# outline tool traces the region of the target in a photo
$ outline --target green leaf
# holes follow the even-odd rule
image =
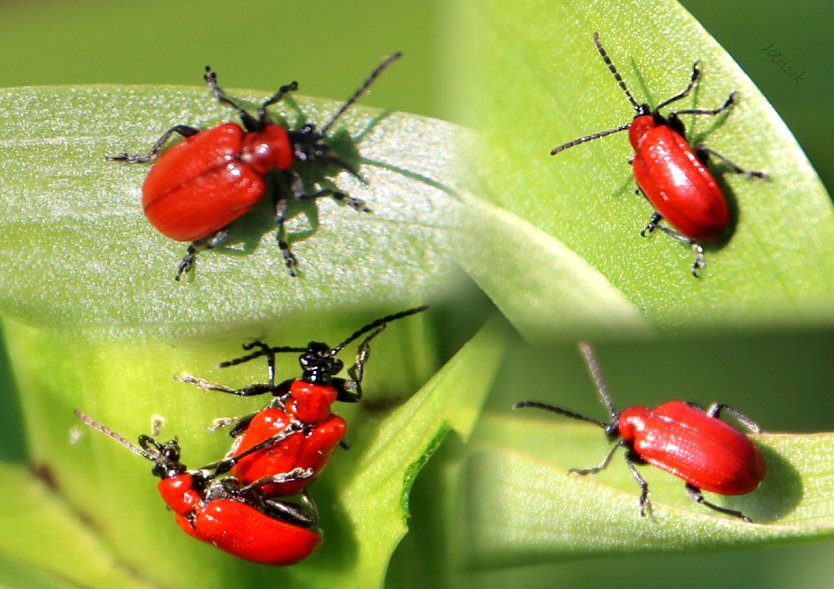
[[[466,488],[481,490],[466,504],[464,525],[469,542],[464,558],[476,566],[496,567],[549,562],[584,556],[621,553],[679,552],[785,544],[834,537],[834,470],[830,458],[834,449],[834,435],[771,434],[754,436],[768,463],[768,475],[758,489],[750,495],[729,498],[707,494],[709,501],[742,511],[758,523],[750,524],[715,513],[692,502],[685,493],[681,480],[648,466],[639,469],[650,484],[652,508],[647,517],[641,519],[638,505],[639,489],[619,456],[600,474],[584,477],[568,474],[568,469],[599,465],[609,446],[596,428],[568,423],[553,424],[553,419],[490,415],[482,421],[475,446],[466,468]]]
[[[114,344],[8,322],[4,326],[29,434],[30,461],[51,487],[34,480],[21,482],[20,468],[6,467],[0,474],[4,522],[26,532],[0,545],[0,554],[52,575],[82,579],[87,587],[110,587],[121,571],[142,571],[135,586],[152,586],[173,578],[200,578],[206,589],[244,583],[248,586],[281,582],[304,587],[332,586],[336,578],[348,586],[382,586],[389,558],[406,530],[407,497],[415,476],[449,431],[468,437],[500,363],[504,339],[497,327],[486,328],[412,397],[411,392],[433,372],[435,342],[419,316],[391,325],[377,341],[366,371],[365,400],[355,411],[339,407],[350,423],[350,452],[337,451],[330,466],[311,490],[320,510],[325,543],[309,560],[289,568],[264,567],[243,562],[190,539],[176,527],[158,495],[147,463],[94,431],[82,429],[71,413],[76,406],[130,438],[149,431],[152,416],[164,416],[163,437],[178,435],[187,464],[193,467],[212,461],[229,449],[229,438],[223,433],[207,434],[204,429],[215,417],[249,413],[261,407],[265,401],[202,392],[167,377],[186,368],[219,382],[244,384],[263,379],[262,367],[243,366],[224,371],[209,368],[230,354],[229,345],[189,340],[161,343],[151,339]],[[69,538],[77,531],[79,558],[57,558],[54,550],[34,550],[53,527]],[[32,511],[29,497],[46,497],[44,511]],[[294,320],[299,339],[306,340],[305,323]],[[80,432],[82,440],[74,447],[69,440]],[[344,318],[330,322],[333,331]],[[22,493],[32,487],[40,494]]]
[[[58,589],[83,586],[92,587],[123,587],[133,589],[148,586],[132,571],[116,566],[105,547],[93,531],[84,526],[77,514],[68,510],[50,486],[23,467],[0,463],[3,507],[0,518],[7,533],[0,535],[0,583],[7,587],[22,587]]]
[[[467,209],[466,224],[469,234],[477,235],[480,227],[490,227],[490,240],[463,240],[459,258],[461,266],[492,299],[495,304],[528,340],[550,342],[555,332],[567,337],[573,333],[603,337],[622,333],[624,328],[635,334],[647,334],[653,331],[635,306],[600,273],[568,248],[533,225],[506,210],[482,201],[465,199]],[[506,253],[517,253],[515,257],[508,259]]]
[[[820,254],[834,251],[834,207],[801,149],[767,101],[733,61],[688,13],[672,0],[611,2],[599,0],[584,3],[491,1],[456,3],[462,28],[452,48],[467,75],[450,79],[450,92],[458,98],[458,119],[479,131],[478,144],[466,151],[473,192],[503,209],[490,224],[472,233],[473,247],[502,248],[502,256],[471,262],[481,266],[467,269],[517,326],[526,331],[540,308],[565,306],[570,317],[572,300],[552,287],[564,267],[572,266],[580,294],[604,276],[602,315],[610,309],[625,328],[634,326],[632,313],[622,313],[624,299],[651,325],[668,332],[707,326],[810,324],[832,321],[834,293],[834,256]],[[691,139],[704,142],[745,168],[769,171],[768,181],[751,180],[729,173],[719,174],[738,210],[734,233],[727,243],[707,249],[708,267],[697,280],[688,272],[693,259],[689,248],[657,232],[645,240],[639,235],[652,213],[649,203],[632,193],[635,186],[627,160],[633,153],[624,133],[549,156],[552,147],[578,137],[628,123],[635,114],[591,42],[595,30],[638,101],[656,104],[686,87],[695,60],[700,60],[704,76],[690,99],[680,101],[680,108],[713,108],[722,104],[732,90],[738,91],[739,104],[724,118],[684,116]],[[522,227],[518,219],[533,225],[547,238],[505,246],[496,239]],[[545,287],[535,295],[515,296],[518,275],[524,285],[534,282]],[[542,251],[554,252],[562,264],[529,262],[543,257]],[[490,272],[490,282],[478,279]]]
[[[5,133],[0,149],[0,284],[0,313],[31,324],[115,331],[141,326],[142,333],[176,334],[206,331],[208,327],[271,319],[302,311],[348,307],[396,304],[443,292],[457,282],[445,233],[456,224],[458,206],[450,194],[453,177],[451,143],[459,130],[447,123],[411,115],[381,112],[356,106],[336,125],[332,144],[339,153],[358,166],[367,186],[347,174],[314,169],[304,175],[309,185],[334,186],[366,201],[373,214],[358,213],[327,198],[313,203],[292,203],[288,231],[302,273],[296,280],[288,275],[277,247],[269,197],[232,227],[228,241],[215,251],[199,253],[194,271],[179,284],[172,280],[187,245],[166,238],[149,225],[141,210],[141,186],[150,166],[106,161],[104,157],[122,152],[145,153],[164,131],[177,123],[206,128],[234,118],[234,112],[215,101],[203,88],[97,86],[0,89],[0,125]],[[276,116],[283,112],[291,125],[328,120],[340,103],[299,98],[299,106],[289,99],[275,108]],[[258,94],[229,92],[253,104],[264,98]]]

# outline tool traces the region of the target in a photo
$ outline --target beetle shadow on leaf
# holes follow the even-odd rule
[[[726,498],[722,504],[732,509],[740,509],[755,522],[760,524],[777,523],[779,519],[791,513],[803,499],[804,489],[800,474],[791,463],[775,451],[766,446],[758,445],[767,463],[768,472],[758,489],[752,494],[743,496]]]

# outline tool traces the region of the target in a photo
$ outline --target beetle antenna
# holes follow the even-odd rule
[[[535,401],[522,401],[514,404],[512,409],[531,408],[541,409],[574,419],[591,423],[605,429],[607,428],[608,424],[586,416],[561,408],[546,403]]]
[[[291,347],[287,346],[269,347],[261,342],[257,341],[242,345],[244,350],[252,349],[254,347],[261,347],[258,351],[252,353],[241,357],[219,363],[219,367],[222,368],[238,365],[263,356],[271,356],[278,353],[303,353],[307,351],[308,347]]]
[[[388,323],[429,309],[429,305],[424,305],[413,308],[386,316],[369,323],[352,334],[345,340],[330,350],[331,356],[336,356],[343,348],[356,339],[363,335],[380,327],[384,328]],[[371,338],[381,333],[382,329],[379,329],[372,337],[367,339],[362,345],[366,345]]]
[[[594,42],[599,53],[605,62],[609,69],[635,110],[639,111],[640,107],[627,87],[623,79],[602,45],[599,38],[599,32],[594,32]]]
[[[86,425],[104,434],[130,450],[134,453],[153,462],[158,463],[162,456],[152,454],[144,449],[137,446],[110,428],[93,419],[78,409],[74,409],[75,415]]]
[[[579,138],[553,148],[550,153],[551,155],[555,155],[560,152],[577,145],[581,144],[601,138],[630,128],[631,122],[617,128],[599,132]]]
[[[319,133],[323,136],[326,135],[331,128],[335,123],[369,88],[380,74],[392,63],[402,56],[402,52],[397,52],[386,58],[376,67],[362,84],[346,102],[341,107],[331,119]]]
[[[607,409],[613,420],[617,418],[617,412],[613,404],[608,388],[598,364],[595,353],[591,345],[586,342],[579,342],[578,347],[586,363],[587,367],[596,387],[601,400]]]

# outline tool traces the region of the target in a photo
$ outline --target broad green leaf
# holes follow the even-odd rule
[[[653,332],[637,308],[599,272],[560,242],[514,214],[489,203],[469,198],[465,200],[467,211],[465,226],[469,235],[478,235],[482,227],[489,227],[489,240],[461,240],[459,263],[506,316],[530,340],[551,341],[554,333],[566,334],[579,333],[583,337],[621,335],[625,328],[632,334],[646,334]]]
[[[179,284],[172,279],[187,244],[171,241],[151,227],[141,211],[141,187],[150,165],[109,162],[104,157],[122,152],[146,153],[161,134],[176,123],[205,128],[235,117],[232,110],[217,103],[204,88],[96,86],[0,89],[0,125],[5,133],[0,147],[0,284],[0,312],[31,324],[114,331],[139,326],[144,333],[204,332],[208,323],[228,325],[273,319],[302,311],[395,303],[441,293],[456,282],[446,233],[457,224],[457,201],[451,196],[454,125],[417,116],[374,111],[356,105],[335,128],[333,144],[346,160],[356,165],[368,184],[333,170],[313,170],[304,177],[311,186],[336,187],[366,201],[373,214],[360,213],[327,199],[291,205],[288,232],[302,272],[296,280],[288,275],[276,244],[270,197],[234,226],[228,241],[216,251],[199,253],[194,271]],[[289,99],[274,111],[285,114],[290,125],[328,121],[340,103],[300,98],[298,106]],[[253,104],[264,97],[230,91]]]
[[[2,473],[5,522],[21,530],[26,541],[5,542],[0,554],[61,578],[69,568],[90,587],[110,587],[114,583],[96,580],[109,571],[101,562],[109,563],[115,576],[121,569],[142,571],[136,586],[155,586],[173,578],[199,578],[206,588],[226,586],[230,583],[252,585],[287,583],[301,587],[330,586],[337,578],[345,586],[381,587],[390,556],[406,530],[408,492],[418,471],[450,430],[465,439],[469,435],[501,359],[503,336],[495,327],[485,329],[412,397],[411,393],[433,372],[431,352],[437,344],[418,316],[391,326],[377,339],[366,372],[365,400],[358,408],[338,407],[349,420],[351,451],[337,451],[329,468],[310,490],[320,509],[325,543],[313,557],[298,565],[282,569],[245,563],[189,538],[178,530],[156,491],[149,464],[96,432],[80,428],[71,411],[76,406],[130,438],[149,431],[152,416],[164,416],[163,437],[178,435],[187,465],[195,467],[218,458],[229,448],[229,438],[224,433],[207,434],[204,429],[215,417],[246,414],[261,407],[265,401],[203,392],[169,378],[185,369],[210,379],[239,386],[265,378],[261,365],[221,371],[211,366],[239,351],[217,342],[134,340],[117,344],[7,322],[4,327],[28,432],[30,460],[53,485],[40,488],[56,511],[30,512],[26,497],[16,497],[22,484],[16,468],[8,467]],[[78,542],[78,559],[55,559],[54,550],[32,551],[30,541],[40,546],[54,524],[95,540],[91,549]],[[322,336],[343,328],[335,318],[328,329],[316,326]],[[294,322],[302,340],[308,335],[303,323]],[[71,446],[69,438],[80,435],[80,443]],[[289,371],[284,365],[289,359],[278,365],[281,375]]]
[[[834,211],[831,201],[794,138],[758,90],[733,61],[688,13],[671,0],[613,2],[558,2],[489,0],[456,3],[461,31],[452,47],[467,75],[449,79],[460,109],[457,118],[479,131],[478,143],[466,151],[473,192],[506,211],[494,220],[507,226],[485,226],[472,237],[490,241],[513,230],[513,215],[529,223],[551,238],[549,250],[567,249],[563,264],[544,264],[536,270],[544,276],[577,256],[586,263],[581,275],[593,281],[600,274],[610,283],[602,288],[617,312],[617,298],[628,300],[649,323],[667,332],[706,326],[808,324],[831,321],[834,292],[834,238]],[[684,116],[692,140],[704,142],[745,168],[766,170],[771,178],[758,182],[728,173],[719,174],[738,212],[733,235],[724,245],[707,248],[708,267],[697,280],[688,273],[693,258],[689,248],[657,232],[644,240],[639,233],[651,216],[651,205],[633,193],[635,186],[627,160],[633,154],[626,135],[621,133],[550,156],[550,148],[575,138],[628,123],[635,114],[594,47],[592,36],[596,30],[637,100],[656,104],[686,87],[695,60],[700,60],[704,76],[690,98],[679,102],[679,108],[713,108],[722,104],[731,91],[738,91],[739,103],[728,115],[716,119]],[[514,297],[517,273],[532,271],[525,259],[541,254],[528,247],[505,249],[500,259],[490,261],[491,281],[479,283],[509,317],[524,317],[517,325],[523,328],[536,320],[528,296]],[[563,299],[544,290],[540,303],[558,307]],[[616,314],[626,327],[633,324],[629,315]],[[469,270],[477,278],[485,269]]]
[[[834,490],[834,471],[830,458],[834,449],[834,437],[830,434],[803,435],[773,434],[753,436],[768,461],[768,475],[757,490],[749,495],[730,498],[707,494],[708,500],[746,513],[757,523],[749,524],[718,514],[689,500],[681,480],[648,466],[639,469],[650,484],[651,512],[641,519],[638,506],[639,489],[620,456],[615,457],[608,469],[598,475],[583,477],[568,474],[568,469],[599,465],[609,446],[597,428],[545,419],[490,415],[481,422],[475,447],[466,467],[464,526],[470,542],[465,548],[465,559],[477,566],[513,566],[616,553],[687,552],[791,543],[834,537],[834,507],[830,499]]]
[[[21,466],[0,463],[3,507],[0,511],[4,532],[0,537],[0,584],[6,587],[30,587],[34,589],[58,589],[83,586],[90,587],[121,587],[136,589],[149,586],[133,571],[119,567],[95,533],[84,522],[78,514],[67,508],[48,481],[38,478],[33,472]]]

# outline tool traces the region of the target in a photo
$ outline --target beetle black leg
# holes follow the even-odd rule
[[[215,432],[227,427],[232,427],[229,431],[230,437],[235,438],[244,432],[248,427],[252,420],[258,413],[254,413],[241,417],[226,417],[214,419],[211,426],[207,428],[207,432]]]
[[[641,232],[641,236],[646,237],[650,234],[654,232],[660,222],[663,218],[658,212],[654,212],[645,228]]]
[[[239,389],[235,389],[195,377],[187,373],[183,373],[173,378],[181,382],[194,385],[205,391],[214,391],[237,395],[238,396],[254,396],[273,392],[276,388],[266,383],[258,383]]]
[[[573,468],[568,471],[569,473],[583,476],[598,473],[607,467],[618,448],[625,445],[622,440],[614,445],[601,464],[595,467],[584,469],[579,469]]]
[[[273,499],[264,499],[263,503],[271,515],[283,520],[291,522],[312,529],[316,528],[318,524],[319,518],[317,507],[304,489],[300,495],[304,504],[302,507],[298,505]]]
[[[760,426],[753,420],[743,413],[732,407],[722,403],[714,403],[707,409],[706,414],[710,417],[720,418],[720,414],[722,410],[726,410],[728,412],[737,420],[754,433],[759,433],[762,431]]]
[[[280,484],[307,479],[313,476],[314,472],[312,468],[305,469],[298,467],[286,473],[281,473],[264,477],[261,478],[245,486],[240,489],[241,493],[245,493],[270,484]]]
[[[361,386],[364,374],[364,366],[370,355],[370,341],[382,332],[387,325],[385,324],[380,327],[369,334],[361,343],[358,348],[355,362],[348,370],[348,374],[351,379],[344,384],[352,386],[352,390],[347,390],[344,386],[339,388],[340,396],[339,400],[354,402],[360,400],[363,394]],[[342,398],[341,393],[345,393],[350,398]]]
[[[753,520],[746,516],[740,511],[724,508],[716,505],[708,501],[704,498],[700,489],[686,482],[685,488],[687,493],[692,499],[698,503],[706,506],[716,511],[739,518],[748,523],[753,523]]]
[[[205,71],[204,78],[210,89],[213,95],[221,104],[225,104],[231,107],[237,111],[246,129],[250,131],[260,129],[260,122],[235,102],[226,96],[225,92],[219,87],[217,80],[217,74],[210,66],[206,66]]]
[[[672,97],[661,103],[656,107],[655,111],[657,111],[671,103],[684,98],[690,94],[700,76],[699,62],[697,61],[693,64],[693,68],[689,83],[684,90]]]
[[[302,193],[298,193],[294,196],[299,200],[313,200],[325,197],[329,197],[338,202],[346,204],[358,212],[372,212],[363,200],[352,197],[346,193],[330,189],[322,189],[311,194]]]
[[[698,115],[715,116],[725,112],[736,103],[736,92],[732,92],[721,107],[714,109],[687,109],[674,112],[669,115],[668,119],[677,119],[681,115],[685,114]]]
[[[265,126],[273,122],[267,110],[267,107],[278,102],[286,95],[290,92],[294,92],[298,89],[298,85],[297,81],[293,81],[288,84],[281,86],[275,94],[263,102],[259,111],[259,119],[262,126]]]
[[[247,351],[258,347],[259,350],[254,357],[259,357],[263,356],[267,357],[268,379],[269,384],[273,389],[277,388],[275,382],[276,366],[275,351],[265,342],[258,340],[253,341],[243,344],[242,348]],[[229,361],[225,361],[220,364],[220,367],[226,367],[240,363],[239,359]]]
[[[115,161],[123,161],[127,163],[145,163],[155,158],[158,153],[173,134],[178,134],[185,138],[192,136],[200,132],[199,129],[183,125],[177,125],[167,130],[154,144],[151,151],[146,155],[139,155],[135,154],[121,153],[115,156],[107,156],[106,160]]]
[[[294,277],[297,276],[297,268],[298,264],[297,259],[291,250],[290,245],[286,237],[286,210],[289,202],[283,198],[279,198],[275,205],[275,222],[278,228],[276,236],[277,243],[285,261],[285,265],[290,275]]]
[[[304,426],[297,423],[292,423],[279,433],[263,441],[248,448],[240,454],[211,463],[203,467],[205,469],[214,470],[216,475],[223,474],[230,471],[240,460],[252,454],[270,447],[281,442],[291,436],[304,430]]]
[[[188,247],[185,255],[179,265],[175,280],[179,282],[183,274],[187,273],[192,269],[197,251],[206,250],[215,248],[223,242],[228,235],[228,229],[225,228],[218,231],[207,240],[195,241]]]
[[[695,255],[695,260],[692,266],[692,275],[699,278],[698,271],[706,267],[706,262],[703,247],[699,244],[672,229],[658,225],[664,219],[658,212],[654,212],[648,224],[641,232],[641,236],[646,237],[655,231],[655,229],[659,229],[667,235],[677,240],[690,245]]]
[[[695,147],[696,152],[702,161],[705,163],[709,156],[713,156],[719,159],[728,169],[734,173],[744,175],[748,178],[757,178],[762,179],[767,178],[767,173],[760,171],[751,171],[743,169],[721,154],[702,144],[700,144]]]
[[[648,483],[639,472],[630,456],[626,453],[626,463],[634,479],[641,486],[641,494],[639,499],[640,511],[641,517],[645,517],[647,509],[650,509],[651,503],[649,499],[648,500],[649,490]]]

